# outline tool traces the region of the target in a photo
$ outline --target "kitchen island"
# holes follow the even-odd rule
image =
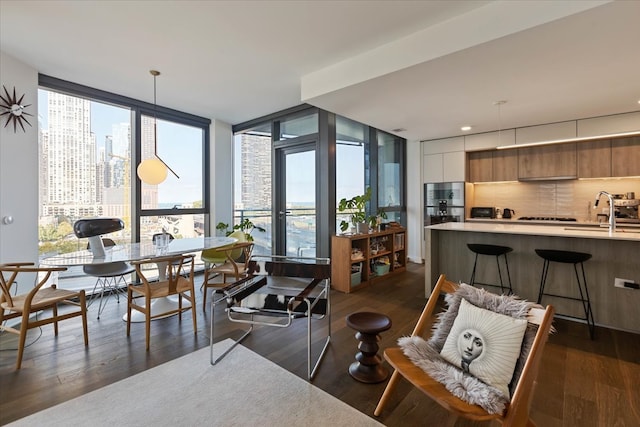
[[[537,298],[542,269],[543,260],[535,253],[535,249],[555,249],[590,253],[593,257],[584,264],[596,324],[608,327],[640,333],[640,290],[614,287],[615,278],[630,279],[640,284],[640,228],[620,226],[612,233],[606,228],[580,226],[576,224],[549,225],[513,223],[464,222],[439,224],[425,228],[425,295],[429,295],[440,273],[445,273],[450,280],[465,282],[469,281],[475,255],[466,247],[468,243],[492,244],[512,247],[513,251],[508,256],[514,294],[534,302]],[[576,296],[578,292],[573,265],[553,263],[548,274],[546,291],[554,294]],[[553,304],[558,313],[584,318],[581,303],[553,297],[545,297],[542,304]],[[481,257],[478,262],[477,281],[489,283],[499,283],[495,261],[492,257]],[[500,291],[496,288],[487,288],[493,292]]]

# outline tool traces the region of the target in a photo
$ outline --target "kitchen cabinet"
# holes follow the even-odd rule
[[[640,136],[636,136],[632,137],[615,139],[611,140],[611,165],[612,171],[611,175],[615,177],[634,176],[640,176]]]
[[[402,227],[392,227],[386,230],[372,233],[349,235],[340,235],[332,236],[331,261],[332,276],[331,280],[333,288],[341,292],[350,293],[369,285],[381,277],[406,271],[406,229]]]
[[[423,161],[423,183],[429,183],[450,182],[465,181],[465,163],[466,159],[464,149],[464,137],[455,137],[440,140],[426,141],[422,143]]]
[[[428,183],[443,182],[443,154],[430,154],[423,156],[423,182]]]
[[[548,124],[524,127],[516,129],[515,144],[534,143],[545,141],[556,140],[572,138],[576,138],[576,121],[567,121]]]
[[[577,178],[577,158],[576,143],[565,143],[567,144],[547,145],[543,146],[522,148],[518,149],[518,180],[524,180],[566,179]]]
[[[577,137],[589,137],[616,133],[640,131],[640,110],[634,112],[583,119],[577,121]]]
[[[477,152],[472,152],[468,153],[468,181],[473,182],[489,182],[494,181],[493,176],[493,151],[479,151]]]
[[[468,153],[468,182],[475,182],[517,181],[518,177],[518,155],[517,150],[498,150],[484,151]]]
[[[493,152],[493,181],[518,181],[518,154],[517,150],[499,150]]]
[[[465,154],[463,150],[459,152],[453,152],[437,154],[432,154],[423,156],[423,183],[454,182],[465,181]]]
[[[608,138],[604,140],[599,140],[580,142],[577,145],[577,174],[578,178],[610,177],[612,173],[611,162],[611,142]]]

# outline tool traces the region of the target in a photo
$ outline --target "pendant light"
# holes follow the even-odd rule
[[[154,81],[154,129],[153,133],[154,149],[154,156],[148,159],[143,160],[137,167],[137,174],[141,181],[150,185],[156,185],[161,183],[166,179],[169,170],[176,178],[180,177],[157,155],[157,140],[156,93],[156,78],[161,72],[154,70],[150,70],[150,74],[153,75]]]

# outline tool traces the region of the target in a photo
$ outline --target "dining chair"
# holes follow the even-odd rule
[[[221,288],[235,281],[239,280],[247,275],[249,264],[254,246],[254,242],[240,241],[217,250],[224,254],[225,258],[223,262],[219,264],[211,266],[205,270],[203,284],[202,283],[203,293],[203,311],[206,310],[207,292],[209,288]],[[222,274],[222,282],[211,280]],[[232,277],[232,282],[227,280]]]
[[[146,351],[150,346],[150,325],[152,319],[178,314],[181,321],[183,312],[191,310],[194,334],[197,334],[197,319],[195,309],[194,274],[194,254],[187,255],[174,255],[140,260],[131,262],[141,282],[140,284],[129,284],[128,291],[127,336],[130,336],[132,309],[144,313],[145,319]],[[168,311],[151,313],[152,301],[159,298],[163,298],[174,295],[178,295],[178,306]],[[154,269],[147,267],[152,264],[157,268],[159,281],[152,281],[148,278],[149,272]],[[187,301],[190,305],[183,305],[183,299]],[[166,274],[161,274],[161,270],[166,271]],[[142,300],[144,304],[140,304],[138,300]],[[186,267],[189,271],[185,272]]]
[[[64,320],[76,317],[82,317],[84,344],[88,347],[88,338],[86,298],[84,290],[71,290],[59,289],[55,283],[45,287],[53,273],[65,271],[66,267],[35,267],[32,262],[0,264],[0,331],[5,331],[19,335],[18,351],[16,365],[16,370],[20,370],[28,330],[53,323],[55,336],[58,336],[58,322]],[[18,283],[18,276],[24,284],[29,282],[35,275],[35,285],[28,293],[11,295],[12,286]],[[70,305],[76,308],[71,311],[64,310],[58,311],[58,304]],[[20,318],[20,324],[11,326],[5,321],[16,318]]]
[[[449,412],[448,425],[453,425],[458,417],[478,421],[498,421],[501,425],[514,427],[535,425],[529,417],[530,406],[545,344],[551,328],[554,311],[553,306],[548,306],[544,309],[532,304],[526,315],[526,329],[524,341],[517,344],[517,360],[515,371],[510,371],[513,375],[510,390],[510,402],[507,398],[503,411],[489,412],[485,404],[472,404],[458,396],[471,396],[471,391],[465,389],[474,379],[480,386],[473,390],[475,400],[489,399],[491,390],[484,382],[464,374],[465,369],[453,369],[454,365],[443,363],[444,368],[431,376],[424,367],[435,366],[436,360],[445,350],[431,355],[433,359],[418,363],[407,347],[399,347],[389,348],[384,351],[384,357],[395,370],[384,391],[374,412],[374,416],[379,416],[391,397],[400,379],[403,378]],[[436,341],[448,339],[436,325],[433,329],[434,311],[441,293],[454,294],[460,286],[446,279],[445,275],[440,275],[423,311],[419,318],[410,338],[401,338],[399,344],[410,342],[416,337],[422,337],[429,330]],[[487,351],[491,343],[504,344],[504,340],[498,341],[494,336],[486,343]],[[451,313],[454,324],[451,331],[455,328],[455,323],[461,314]],[[444,321],[445,311],[438,319],[439,324]],[[501,298],[500,302],[503,308],[509,303]],[[504,364],[504,354],[500,354],[502,364]],[[476,322],[483,318],[475,317]],[[501,308],[496,305],[491,308]]]
[[[94,264],[87,264],[83,266],[83,273],[97,278],[87,307],[90,307],[95,298],[96,289],[100,286],[100,300],[98,309],[97,320],[100,316],[105,307],[108,300],[104,300],[105,291],[114,293],[118,304],[120,301],[120,293],[126,299],[126,294],[127,280],[125,276],[134,272],[135,268],[128,262],[121,261],[119,262]],[[102,238],[104,248],[117,246],[115,241],[109,238]],[[86,248],[90,250],[90,243]]]

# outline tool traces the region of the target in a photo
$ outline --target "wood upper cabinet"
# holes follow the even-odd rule
[[[640,136],[635,136],[626,138],[614,139],[611,142],[611,162],[612,176],[616,177],[633,176],[640,176]]]
[[[581,142],[504,150],[475,151],[467,153],[467,182],[490,182],[524,180],[545,180],[580,178],[596,178],[640,176],[640,136],[622,138],[594,140]]]
[[[578,143],[577,148],[577,162],[578,178],[587,178],[610,177],[612,173],[611,166],[611,141],[607,139],[605,140],[598,140],[582,142]]]
[[[477,152],[472,152],[468,153],[468,181],[473,182],[488,182],[493,181],[493,151],[479,151]]]
[[[518,179],[523,180],[550,179],[565,179],[577,177],[577,162],[576,143],[566,143],[568,144],[549,145],[536,147],[518,148]]]
[[[509,150],[498,150],[493,152],[493,181],[514,181],[518,180],[518,151],[514,149]]]
[[[517,171],[518,165],[518,157],[517,150],[493,150],[489,151],[481,151],[468,153],[468,181],[473,182],[513,181],[518,180],[518,175]]]

